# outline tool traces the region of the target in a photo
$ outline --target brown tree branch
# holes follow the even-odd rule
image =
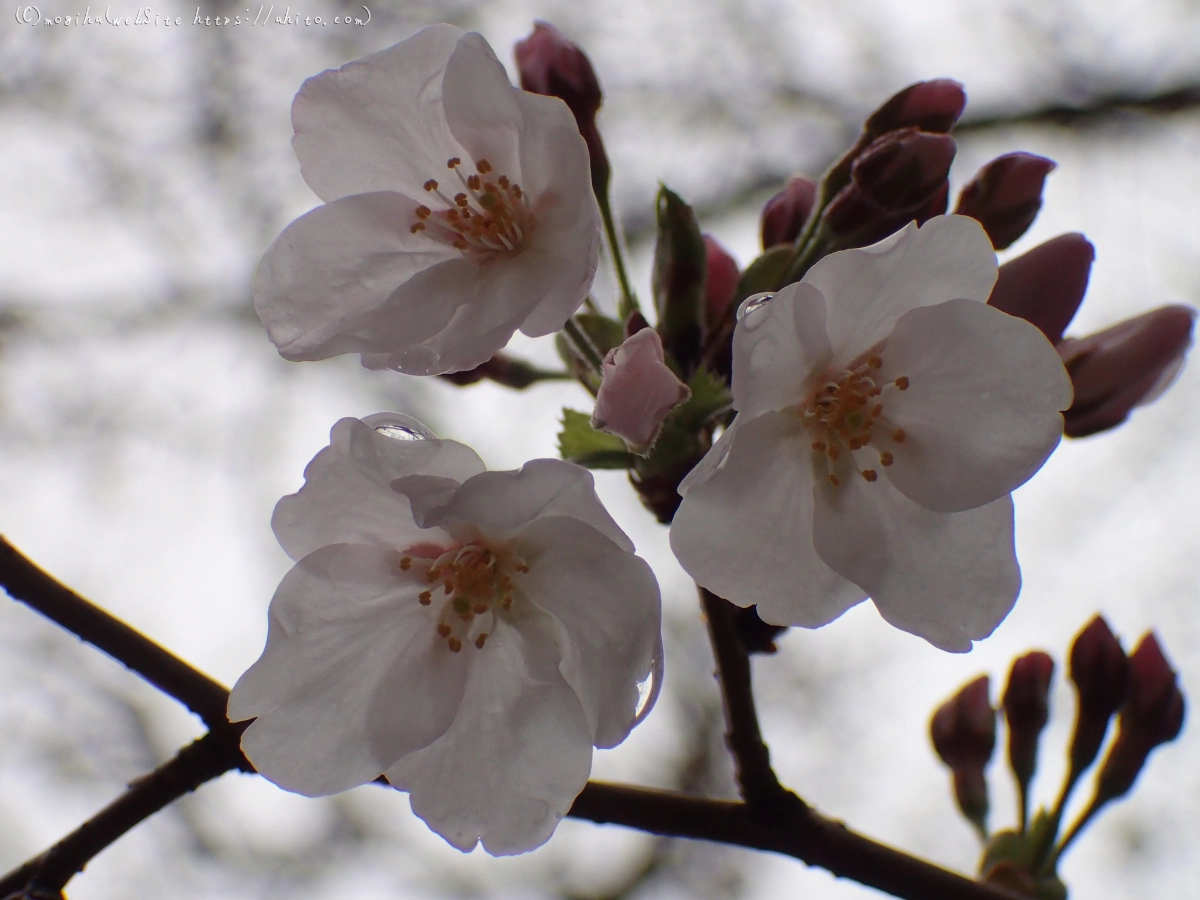
[[[230,727],[225,714],[229,692],[222,685],[192,667],[131,627],[88,601],[57,581],[24,556],[0,535],[0,585],[15,599],[21,601],[78,637],[94,645],[162,691],[178,700],[203,720],[211,732]]]
[[[787,855],[906,900],[1022,900],[1018,896],[994,886],[982,884],[866,838],[815,812],[774,780],[750,695],[750,664],[734,628],[728,627],[729,604],[713,595],[705,595],[705,609],[720,638],[714,640],[719,670],[730,685],[724,690],[732,746],[738,747],[739,772],[754,805],[590,781],[567,815],[600,823],[617,824],[668,837],[708,840]],[[0,879],[0,898],[32,888],[52,893],[62,888],[90,859],[163,807],[230,769],[255,771],[239,748],[240,735],[248,723],[230,724],[224,717],[228,690],[52,579],[0,538],[0,583],[14,596],[96,646],[201,714],[221,716],[213,730],[157,769],[133,782],[125,793],[54,846]]]
[[[720,686],[726,722],[726,743],[734,759],[735,775],[742,796],[751,806],[776,804],[787,793],[780,784],[771,766],[768,748],[762,738],[752,691],[750,658],[736,625],[734,606],[706,589],[701,589],[701,600],[716,664],[717,679]]]

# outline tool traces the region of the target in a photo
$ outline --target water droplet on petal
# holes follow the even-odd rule
[[[407,441],[436,440],[437,436],[421,422],[413,417],[398,413],[384,412],[365,417],[362,421],[382,435],[396,440]]]
[[[657,642],[649,673],[646,679],[637,684],[639,694],[637,706],[635,708],[635,717],[631,727],[635,727],[643,721],[653,708],[661,691],[663,670],[663,647],[660,635]]]
[[[742,302],[738,309],[736,316],[737,321],[741,321],[748,315],[764,308],[770,301],[775,296],[774,292],[761,292],[749,296]]]

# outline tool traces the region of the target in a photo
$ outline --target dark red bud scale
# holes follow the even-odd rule
[[[999,268],[997,280],[988,303],[997,309],[1026,320],[1040,329],[1052,343],[1058,344],[1081,303],[1085,294],[1095,253],[1092,245],[1082,234],[1070,233],[1060,235],[1005,263]]]
[[[819,184],[811,178],[796,176],[789,179],[784,188],[764,204],[761,216],[761,239],[764,250],[779,244],[792,243],[798,238],[815,202]]]
[[[1016,152],[999,157],[987,164],[964,188],[960,195],[955,213],[975,218],[981,223],[996,249],[1005,249],[1023,235],[1040,211],[1045,178],[1057,165],[1046,158],[1023,152]]]

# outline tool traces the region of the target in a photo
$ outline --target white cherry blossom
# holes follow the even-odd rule
[[[518,329],[533,337],[557,331],[585,299],[597,267],[600,219],[590,182],[588,153],[571,112],[560,99],[523,92],[510,84],[504,69],[482,36],[437,24],[392,47],[305,81],[293,104],[294,147],[305,181],[325,203],[290,224],[264,256],[254,279],[255,307],[280,353],[289,360],[313,360],[357,352],[365,366],[422,375],[470,369],[489,359]]]
[[[520,853],[545,843],[588,779],[593,747],[612,747],[627,737],[639,711],[639,688],[661,661],[659,590],[654,575],[600,503],[587,470],[559,460],[538,459],[515,471],[488,472],[473,450],[447,439],[397,440],[423,434],[423,427],[388,413],[362,420],[343,419],[333,427],[330,444],[306,467],[304,487],[279,501],[273,520],[275,535],[296,564],[282,581],[270,605],[267,647],[232,690],[228,714],[233,721],[257,717],[242,736],[242,749],[262,775],[285,789],[314,797],[342,791],[383,776],[410,796],[411,809],[450,843],[466,852],[480,842],[492,854]]]
[[[1072,387],[1055,350],[1036,327],[986,305],[997,271],[995,255],[982,228],[970,218],[951,216],[914,224],[874,246],[832,254],[818,262],[802,280],[743,314],[734,334],[732,390],[739,415],[679,488],[684,498],[671,527],[671,546],[686,570],[702,585],[742,606],[754,604],[767,622],[818,628],[869,596],[885,620],[946,650],[963,651],[992,632],[1012,608],[1020,588],[1010,493],[1037,470],[1059,442]]]

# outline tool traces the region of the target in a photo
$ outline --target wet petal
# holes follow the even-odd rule
[[[400,441],[385,436],[359,420],[348,418],[337,422],[331,431],[330,445],[318,453],[305,470],[306,483],[297,493],[283,497],[276,506],[271,524],[281,545],[292,558],[297,560],[328,544],[348,543],[376,545],[398,550],[427,537],[415,523],[406,498],[390,489],[393,480],[409,475],[437,476],[462,481],[484,470],[484,464],[469,447],[449,440]]]
[[[432,620],[416,598],[422,586],[398,575],[395,554],[379,548],[344,544],[325,547],[304,558],[284,577],[271,603],[268,642],[260,659],[237,681],[228,704],[231,721],[258,717],[242,737],[242,748],[261,774],[283,788],[310,796],[332,794],[372,780],[400,757],[430,744],[447,730],[458,707],[466,677],[466,664],[437,641]]]
[[[1038,470],[1061,440],[1062,411],[1071,405],[1071,382],[1053,346],[1034,325],[973,300],[955,300],[914,310],[900,318],[885,348],[880,378],[884,384],[904,375],[910,382],[904,391],[889,390],[884,399],[885,416],[906,433],[904,443],[887,443],[896,463],[882,470],[897,488],[925,508],[949,513],[980,506],[1014,490]]]
[[[800,283],[784,287],[764,306],[746,314],[736,327],[733,342],[732,390],[736,408],[742,413],[752,417],[764,412],[796,405],[811,395],[819,378],[831,360],[831,349],[826,330],[826,302],[820,291],[808,284]]]
[[[919,228],[912,224],[896,234],[870,247],[833,253],[816,263],[802,281],[819,289],[828,303],[827,328],[836,366],[843,366],[872,348],[891,332],[900,316],[913,309],[963,298],[986,302],[996,278],[997,264],[992,245],[979,223],[965,216],[942,216],[931,219]]]
[[[401,194],[382,192],[350,196],[314,209],[289,225],[266,253],[255,275],[253,290],[256,310],[283,357],[293,360],[313,360],[375,348],[380,340],[379,325],[386,324],[410,341],[419,341],[438,328],[421,329],[418,322],[397,321],[389,297],[416,274],[459,257],[458,252],[409,231],[416,203]]]
[[[465,153],[449,131],[442,106],[442,76],[463,32],[454,26],[442,24],[423,29],[409,39],[387,49],[307,79],[292,106],[293,146],[306,182],[326,202],[350,195],[378,191],[399,191],[416,196],[426,179],[444,177],[447,158]]]
[[[412,811],[453,845],[467,852],[480,841],[493,856],[520,853],[544,844],[586,783],[591,766],[591,733],[585,713],[575,693],[559,673],[560,656],[552,623],[530,618],[516,628],[501,622],[481,652],[470,654],[470,668],[459,714],[445,734],[427,748],[408,755],[385,772],[390,783],[409,792]]]
[[[659,589],[650,567],[578,519],[559,516],[543,516],[522,530],[516,544],[531,570],[520,582],[521,590],[539,607],[552,615],[564,626],[569,642],[561,668],[566,680],[573,687],[585,711],[596,747],[612,747],[624,740],[632,725],[638,698],[637,683],[647,677],[658,642],[661,625]]]
[[[820,484],[815,495],[814,539],[817,552],[829,566],[868,592],[882,616],[894,626],[922,637],[943,650],[958,652],[970,651],[973,641],[987,637],[1012,609],[1021,585],[1013,538],[1013,505],[1008,495],[975,509],[951,514],[931,511],[908,499],[883,478],[871,483],[855,477],[838,487]]]
[[[691,483],[670,529],[671,548],[687,572],[701,585],[740,606],[757,605],[760,616],[767,622],[815,627],[829,623],[867,595],[824,563],[813,548],[813,485],[812,452],[798,420],[786,413],[767,413],[738,427],[723,466],[701,483]]]

